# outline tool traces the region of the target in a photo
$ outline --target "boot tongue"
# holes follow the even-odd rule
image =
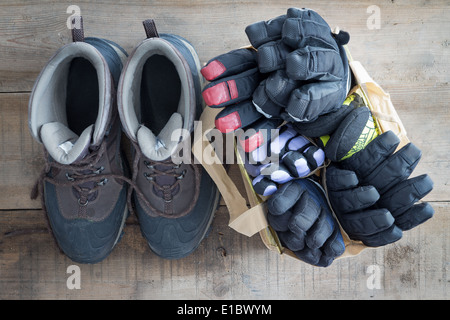
[[[80,136],[77,135],[65,125],[59,122],[51,122],[44,124],[41,128],[40,133],[41,139],[50,156],[59,163],[66,165],[71,164],[83,158],[88,154],[94,125],[89,126],[82,132]]]
[[[183,117],[178,113],[173,113],[166,125],[156,137],[152,131],[143,125],[137,130],[137,140],[143,154],[152,161],[162,161],[168,159],[174,152],[182,136]]]

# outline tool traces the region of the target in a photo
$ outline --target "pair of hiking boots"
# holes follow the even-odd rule
[[[32,193],[33,199],[41,192],[50,227],[59,246],[68,257],[78,263],[96,263],[107,257],[122,236],[125,221],[133,207],[137,215],[142,233],[153,252],[164,258],[175,259],[185,257],[196,249],[210,227],[219,199],[219,193],[213,181],[199,164],[173,162],[173,156],[194,130],[194,122],[204,109],[201,94],[202,82],[199,59],[192,45],[180,36],[158,33],[152,19],[143,22],[147,37],[129,55],[117,44],[105,39],[85,37],[81,17],[78,28],[72,30],[73,42],[60,48],[43,69],[34,86],[29,103],[29,125],[33,138],[44,145],[45,167]],[[132,159],[131,171],[121,146],[122,129],[132,143]]]

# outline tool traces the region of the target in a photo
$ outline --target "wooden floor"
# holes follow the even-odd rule
[[[435,217],[419,227],[405,233],[403,238],[395,244],[363,251],[358,257],[337,260],[328,268],[317,268],[266,249],[258,235],[248,238],[237,233],[227,226],[228,212],[223,204],[217,211],[211,232],[192,256],[176,261],[166,261],[152,254],[142,236],[135,216],[127,220],[124,237],[107,259],[95,265],[79,265],[81,274],[81,289],[67,289],[68,267],[75,264],[60,252],[47,230],[40,202],[29,200],[29,192],[42,167],[41,147],[32,140],[27,127],[27,104],[33,84],[42,67],[60,46],[70,41],[70,33],[66,26],[68,2],[33,0],[3,0],[0,7],[0,299],[449,299],[450,247],[450,116],[449,112],[450,90],[450,4],[448,0],[318,1],[244,1],[226,0],[178,1],[174,0],[148,1],[76,1],[83,15],[86,35],[107,38],[119,43],[129,52],[145,37],[141,21],[147,18],[155,19],[160,32],[173,33],[187,38],[196,48],[203,63],[216,55],[247,44],[244,28],[250,23],[271,18],[284,13],[287,8],[298,5],[315,9],[333,26],[337,26],[351,33],[350,49],[354,58],[362,63],[375,80],[390,94],[410,138],[423,152],[423,158],[413,175],[429,173],[435,184],[434,191],[425,198],[435,209]],[[378,272],[380,283],[373,287],[373,270]],[[380,9],[379,21],[374,18],[373,3]],[[230,175],[239,180],[237,168],[231,168]],[[369,29],[373,21],[379,28]]]

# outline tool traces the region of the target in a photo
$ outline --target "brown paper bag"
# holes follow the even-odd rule
[[[384,91],[371,77],[359,61],[353,61],[351,55],[346,47],[347,56],[349,57],[349,64],[352,72],[356,80],[357,85],[351,92],[358,90],[358,92],[362,97],[371,111],[378,129],[380,133],[391,130],[397,135],[400,140],[400,143],[396,150],[398,150],[405,145],[410,142],[407,136],[407,132],[400,119],[393,105],[389,94]]]
[[[230,215],[229,226],[244,235],[251,236],[268,226],[263,203],[248,208],[246,199],[241,194],[234,183],[230,178],[208,139],[208,133],[215,128],[214,123],[215,117],[221,109],[211,108],[207,107],[202,114],[200,118],[200,125],[195,128],[194,135],[194,141],[192,149],[193,154],[197,161],[200,162],[216,184],[228,209]]]
[[[214,121],[221,109],[206,107],[200,118],[200,125],[195,128],[194,139],[192,150],[195,158],[205,169],[215,182],[229,211],[229,226],[238,232],[249,237],[259,232],[261,239],[268,249],[290,256],[299,260],[292,251],[282,246],[275,231],[269,225],[267,219],[267,209],[265,205],[265,198],[255,193],[252,186],[251,179],[247,173],[239,156],[239,152],[235,152],[250,206],[247,206],[247,202],[227,173],[208,138],[208,133],[215,128]],[[394,131],[401,140],[399,148],[409,142],[405,129],[387,93],[371,78],[361,64],[357,61],[352,61],[348,52],[351,70],[358,84],[349,93],[357,92],[362,97],[373,114],[375,122],[380,133],[390,130]],[[362,242],[351,240],[341,227],[346,250],[339,258],[355,256],[367,248]],[[323,182],[322,186],[326,185],[324,180],[326,165],[319,171],[313,173],[322,175]]]

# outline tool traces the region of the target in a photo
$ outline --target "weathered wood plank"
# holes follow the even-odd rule
[[[412,83],[428,83],[427,87],[448,83],[448,73],[444,72],[449,56],[449,43],[445,26],[450,12],[449,4],[444,0],[429,2],[417,1],[386,1],[376,4],[380,10],[380,29],[369,30],[367,24],[371,14],[367,9],[375,3],[367,1],[343,1],[331,5],[325,1],[305,1],[300,4],[305,7],[313,8],[325,17],[330,26],[338,26],[349,31],[352,37],[350,47],[355,57],[368,67],[370,74],[387,86],[401,81]],[[155,19],[161,32],[179,34],[191,41],[199,53],[201,61],[205,62],[214,56],[249,43],[243,30],[249,23],[268,19],[284,13],[287,7],[300,5],[291,1],[243,1],[229,0],[218,2],[209,0],[193,1],[172,0],[147,3],[136,1],[95,2],[83,1],[77,2],[85,21],[86,35],[107,38],[117,42],[129,52],[144,36],[141,21],[150,17]],[[31,90],[34,81],[41,68],[60,46],[70,41],[70,33],[65,24],[71,13],[67,13],[68,4],[51,1],[2,1],[0,14],[0,87],[3,92]]]
[[[396,243],[382,248],[364,250],[359,256],[336,261],[328,268],[313,267],[290,257],[282,256],[265,248],[258,236],[250,238],[240,235],[227,227],[227,210],[223,206],[218,210],[209,235],[191,256],[175,261],[161,259],[152,253],[141,235],[137,221],[134,217],[128,218],[124,236],[112,253],[103,262],[93,265],[79,265],[81,272],[81,290],[69,290],[66,285],[68,277],[67,266],[77,265],[60,252],[50,234],[46,232],[46,224],[42,211],[4,211],[0,216],[0,299],[77,299],[182,299],[188,297],[194,299],[415,299],[448,299],[448,228],[450,221],[450,203],[433,203],[436,213],[435,217],[421,226],[405,233],[403,239]],[[380,287],[371,289],[366,285],[371,272],[367,273],[367,268],[372,265],[380,269]]]
[[[29,93],[0,93],[0,150],[0,209],[34,209],[41,208],[40,201],[29,199],[29,194],[43,167],[42,147],[32,139],[28,128],[27,109]],[[431,201],[448,201],[450,193],[449,175],[450,163],[450,143],[447,138],[450,134],[450,113],[445,108],[436,106],[428,106],[409,110],[400,107],[398,111],[410,138],[423,152],[422,160],[412,175],[427,173],[432,177],[435,184],[434,190],[425,199]],[[244,190],[239,171],[236,165],[232,165],[229,170],[230,175],[240,189]]]
[[[43,155],[41,147],[32,138],[28,129],[28,114],[27,110],[28,104],[29,94],[17,93],[0,94],[0,203],[0,209],[40,208],[40,201],[31,201],[29,197],[31,189],[35,182],[43,166]]]

